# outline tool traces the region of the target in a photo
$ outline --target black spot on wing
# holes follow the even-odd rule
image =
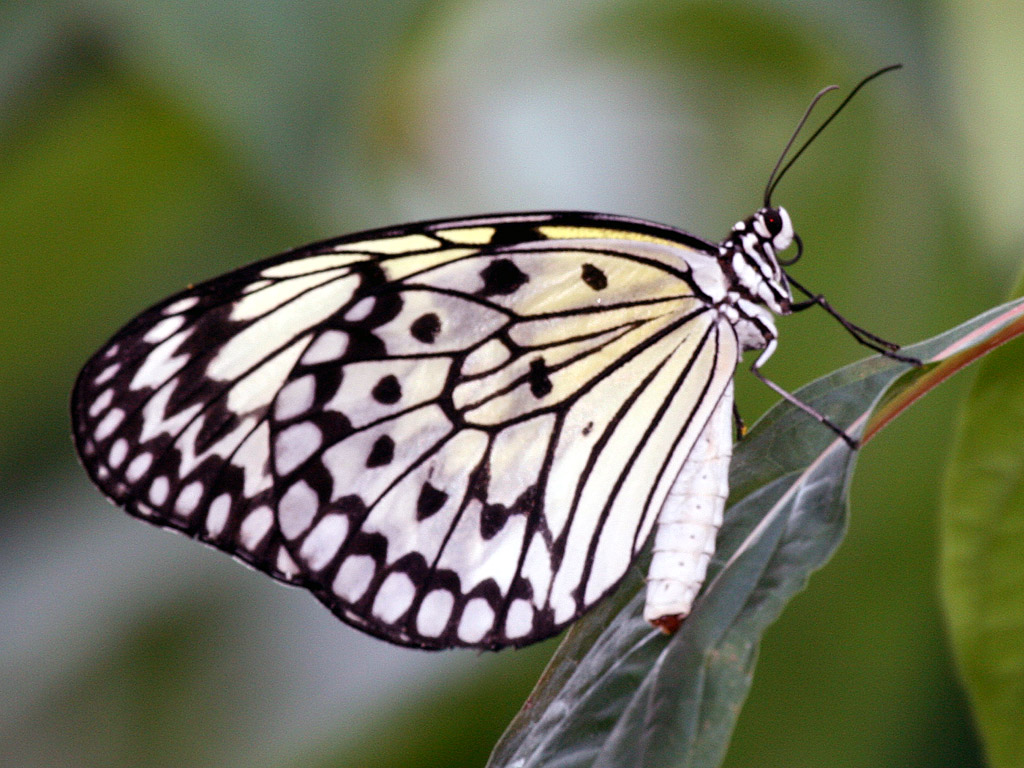
[[[510,515],[510,511],[503,505],[499,504],[491,504],[483,507],[480,514],[480,532],[481,536],[484,540],[488,540],[494,537],[505,525]]]
[[[395,445],[393,439],[387,435],[381,435],[374,443],[366,460],[366,465],[369,469],[389,464],[394,459],[394,451]]]
[[[447,493],[432,486],[429,482],[425,482],[422,488],[417,501],[417,520],[422,520],[430,517],[438,512],[444,504],[448,497]]]
[[[545,396],[551,392],[553,387],[550,379],[547,366],[543,358],[538,358],[531,361],[528,378],[531,393],[538,399]]]
[[[383,404],[395,404],[401,397],[401,387],[397,379],[394,375],[390,374],[381,378],[374,387],[371,393],[375,400]]]
[[[353,325],[345,328],[349,336],[349,340],[344,358],[345,362],[380,359],[386,355],[386,348],[382,340],[366,327]]]
[[[596,291],[604,290],[608,284],[607,277],[603,271],[591,264],[585,262],[581,269],[581,278],[586,285]]]
[[[441,329],[441,323],[437,314],[433,313],[426,313],[415,320],[412,324],[410,328],[411,335],[417,340],[423,343],[430,344],[434,343],[438,334]]]
[[[493,261],[481,271],[480,275],[485,285],[476,294],[482,297],[512,294],[530,279],[517,267],[514,262],[508,259],[498,259]]]

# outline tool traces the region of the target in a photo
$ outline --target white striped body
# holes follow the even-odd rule
[[[728,491],[728,474],[732,451],[732,428],[733,386],[731,380],[706,425],[700,434],[668,494],[657,519],[652,558],[647,577],[647,593],[644,616],[648,622],[672,632],[688,614],[705,577],[715,547],[717,534],[722,522]]]

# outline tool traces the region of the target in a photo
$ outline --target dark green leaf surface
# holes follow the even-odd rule
[[[769,412],[736,448],[731,473],[732,498],[705,588],[692,614],[673,637],[665,637],[642,620],[644,562],[634,569],[613,604],[601,608],[573,627],[529,700],[497,746],[490,763],[491,767],[569,766],[717,766],[722,759],[750,683],[760,637],[813,572],[828,560],[846,532],[847,493],[854,455],[840,439],[785,402]],[[959,369],[941,361],[903,376],[909,366],[877,357],[848,366],[801,389],[796,395],[859,435],[879,398],[934,386],[943,376],[928,377],[929,372]],[[929,361],[940,361],[956,343],[966,340],[977,346],[1018,317],[1024,302],[990,311],[945,334],[907,349],[908,353]]]

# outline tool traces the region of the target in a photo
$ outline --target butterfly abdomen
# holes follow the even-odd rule
[[[731,426],[733,394],[730,381],[667,495],[658,518],[648,579],[644,618],[667,633],[674,632],[690,611],[694,600],[704,580],[722,521],[728,490],[728,473],[732,450]]]

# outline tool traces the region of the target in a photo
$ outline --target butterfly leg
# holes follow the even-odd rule
[[[767,355],[763,354],[752,364],[750,369],[754,376],[760,381],[793,405],[799,408],[822,424],[830,429],[843,439],[852,450],[858,450],[859,442],[832,421],[809,405],[803,402],[774,382],[764,376],[760,369],[760,365],[765,361]],[[775,345],[771,345],[766,352],[770,352]]]
[[[799,312],[814,306],[819,306],[834,318],[861,344],[878,352],[884,356],[919,367],[923,364],[919,359],[898,354],[899,345],[881,338],[849,321],[830,305],[822,294],[813,294],[787,274],[788,282],[807,296],[808,300],[791,304],[790,311]]]

